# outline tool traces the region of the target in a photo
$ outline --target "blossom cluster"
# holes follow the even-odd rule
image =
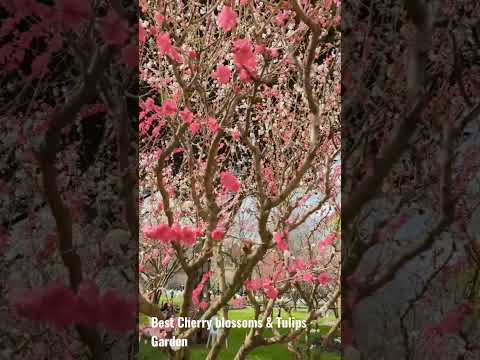
[[[245,288],[249,291],[256,292],[254,291],[262,290],[267,297],[271,299],[275,299],[278,297],[279,293],[278,288],[274,287],[272,281],[267,279],[264,280],[260,279],[253,279],[245,282]]]
[[[195,288],[192,293],[192,300],[193,304],[197,306],[202,310],[206,310],[208,307],[208,302],[204,300],[200,302],[200,295],[202,292],[204,288],[205,283],[209,280],[213,273],[212,272],[208,272],[203,275],[201,280],[200,282]]]
[[[192,230],[187,226],[181,226],[177,224],[170,226],[166,224],[160,224],[160,225],[148,228],[144,230],[144,234],[146,238],[159,241],[166,244],[171,243],[177,243],[189,247],[193,246],[197,242],[198,238],[204,233],[201,229],[196,229]]]
[[[13,299],[13,307],[17,315],[33,321],[47,323],[58,329],[62,329],[72,325],[80,324],[92,327],[99,325],[112,332],[121,333],[132,330],[136,324],[137,309],[136,300],[123,298],[117,291],[112,289],[108,290],[102,295],[93,281],[83,281],[77,294],[62,283],[55,283],[45,287],[24,291]]]

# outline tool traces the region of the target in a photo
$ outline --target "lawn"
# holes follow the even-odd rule
[[[246,358],[250,360],[262,360],[281,359],[288,358],[288,352],[285,344],[278,344],[270,346],[257,348]],[[228,343],[228,348],[221,351],[219,358],[221,360],[233,360],[235,355],[249,330],[250,329],[231,329],[229,334]],[[162,360],[167,358],[163,353],[156,348],[151,347],[150,343],[141,342],[140,347],[140,360]],[[229,310],[229,318],[233,320],[253,319],[253,308],[246,308],[239,310]],[[192,360],[205,360],[208,351],[205,345],[193,345]],[[324,353],[315,359],[324,360],[340,360],[340,355],[332,353]],[[306,314],[300,311],[291,313],[293,318],[300,319],[304,319]],[[328,330],[328,326],[320,324],[320,331],[324,332]],[[146,323],[148,318],[141,316],[141,322]],[[287,314],[283,313],[282,317],[287,319]],[[331,319],[326,319],[326,321],[331,321]],[[264,333],[268,334],[268,330]]]

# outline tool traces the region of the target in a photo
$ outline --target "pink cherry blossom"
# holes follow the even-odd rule
[[[74,324],[77,318],[75,312],[71,309],[75,309],[77,300],[73,291],[61,283],[56,283],[43,288],[24,292],[14,300],[14,307],[17,314],[33,321],[47,322],[59,329],[61,329]]]
[[[98,287],[93,280],[84,280],[80,286],[78,294],[78,298],[76,310],[79,315],[79,322],[89,326],[94,326],[100,321],[101,317],[101,299]]]
[[[255,53],[260,54],[258,55],[262,55],[266,50],[266,46],[263,44],[260,43],[255,45]]]
[[[160,225],[154,227],[148,228],[144,230],[144,234],[146,238],[154,240],[158,240],[162,242],[167,243],[171,242],[175,239],[175,235],[168,225],[164,224],[160,224]]]
[[[308,273],[307,273],[303,275],[303,281],[308,282],[313,282],[314,278],[312,274]]]
[[[247,70],[243,68],[241,70],[240,68],[238,75],[239,73],[239,78],[241,82],[247,83],[252,82],[252,78],[251,73]]]
[[[200,232],[196,230],[192,230],[186,226],[182,228],[179,224],[175,224],[171,227],[166,224],[160,224],[160,225],[145,229],[144,232],[145,237],[152,240],[156,240],[166,244],[173,242],[176,242],[182,245],[189,247],[193,246],[196,242],[199,236],[200,236]]]
[[[200,310],[205,311],[207,308],[208,310],[209,304],[207,301],[201,301],[198,305],[199,309],[202,309]]]
[[[177,242],[178,242],[186,246],[193,246],[197,240],[197,233],[186,226],[182,228],[177,224],[175,224],[172,228],[172,229],[175,233]]]
[[[271,286],[267,286],[264,290],[266,296],[271,299],[276,299],[278,296],[279,292],[275,287]]]
[[[161,131],[163,127],[163,124],[161,123],[153,129],[152,133],[153,137],[157,138],[160,134]]]
[[[171,259],[171,254],[166,254],[164,258],[162,260],[162,266],[167,266],[169,263]]]
[[[146,40],[146,34],[144,25],[141,23],[139,23],[138,36],[140,45],[143,46]]]
[[[208,281],[212,274],[213,273],[209,271],[209,272],[204,273],[200,282],[195,288],[192,292],[192,300],[193,304],[200,307],[201,302],[200,302],[199,298],[204,288],[204,284]],[[207,306],[208,308],[208,304],[207,302]],[[201,305],[204,306],[206,305]]]
[[[323,241],[323,243],[327,246],[329,246],[333,244],[337,237],[337,233],[335,232],[331,232]]]
[[[275,233],[274,235],[274,239],[278,250],[284,252],[284,251],[288,251],[288,245],[285,238],[285,234],[283,233]]]
[[[160,327],[162,326],[152,327],[148,327],[150,326],[138,329],[140,330],[139,332],[147,336],[156,336],[160,339],[165,339],[172,335],[167,334],[172,330],[168,327],[170,327],[170,323],[168,323],[168,326]]]
[[[281,27],[287,26],[286,25],[286,24],[290,16],[291,15],[287,12],[280,12],[275,18],[275,24],[276,24]]]
[[[269,48],[266,50],[266,54],[269,59],[274,59],[278,57],[279,56],[279,52],[278,49],[274,48]]]
[[[213,240],[218,241],[222,240],[225,234],[225,232],[222,228],[218,227],[216,229],[212,231],[211,236]]]
[[[237,22],[237,15],[235,11],[230,7],[228,6],[224,6],[218,16],[217,23],[218,21],[218,26],[225,32],[229,32],[236,26]]]
[[[328,285],[330,281],[330,277],[329,274],[324,272],[324,273],[319,274],[317,278],[317,282],[321,285],[323,286]]]
[[[59,282],[54,283],[42,288],[25,291],[13,299],[13,306],[18,315],[34,321],[39,321],[48,323],[59,329],[76,324],[82,324],[93,326],[100,322],[107,330],[115,332],[125,332],[133,329],[136,324],[137,309],[136,308],[136,301],[122,298],[116,290],[110,289],[101,297],[95,283],[91,280],[84,280],[80,286],[77,295],[64,284]]]
[[[307,264],[301,259],[297,259],[299,260],[294,260],[290,265],[288,269],[288,270],[290,273],[294,273],[306,270],[307,268]]]
[[[202,275],[202,279],[201,282],[204,283],[210,279],[213,274],[213,272],[211,271],[209,271],[207,272]]]
[[[228,191],[234,192],[238,192],[240,189],[240,184],[236,177],[231,173],[227,171],[225,171],[221,173],[220,178],[220,182],[223,188]]]
[[[212,117],[209,117],[207,120],[207,125],[208,131],[212,133],[216,133],[220,128],[220,127],[216,119]]]
[[[337,232],[333,231],[324,238],[318,245],[319,251],[321,252],[325,251],[325,249],[333,244],[337,238],[338,235]]]
[[[185,109],[179,113],[180,116],[183,121],[187,124],[191,124],[193,121],[194,117],[192,112],[187,108]]]
[[[182,63],[182,59],[180,55],[177,50],[173,47],[169,34],[165,32],[164,32],[157,34],[156,39],[157,48],[158,48],[160,55],[164,55],[169,57],[171,59],[179,63]]]
[[[253,50],[253,46],[250,40],[246,39],[239,39],[234,41],[233,46],[233,59],[239,73],[240,78],[242,81],[246,81],[250,80],[252,76],[256,75],[256,59]]]
[[[253,292],[258,290],[262,288],[264,282],[258,279],[251,279],[253,280],[249,280],[244,283],[247,290]]]
[[[196,135],[200,129],[201,127],[200,123],[196,121],[194,121],[190,124],[189,129],[189,131],[192,135]]]
[[[155,27],[150,27],[149,29],[149,33],[152,37],[157,38],[158,32],[157,28]]]
[[[172,116],[176,114],[177,110],[177,105],[175,101],[173,100],[165,100],[162,105],[161,111],[163,115],[168,116]]]
[[[122,333],[134,329],[136,325],[137,311],[136,300],[128,300],[123,298],[114,290],[110,289],[102,296],[101,315],[101,320],[104,327],[109,330],[116,333]]]
[[[273,194],[277,194],[278,188],[276,181],[274,172],[271,166],[266,166],[263,170],[263,176],[270,192]]]
[[[156,24],[157,25],[161,27],[164,21],[164,16],[157,11],[156,10],[154,17]]]
[[[196,288],[192,291],[192,300],[193,304],[198,306],[200,302],[199,297],[202,291],[203,291],[203,287],[204,287],[203,283],[199,283]]]
[[[224,85],[228,84],[230,82],[231,74],[231,69],[226,66],[222,65],[218,65],[216,69],[212,74],[211,76],[221,84]]]
[[[239,130],[235,128],[231,131],[231,135],[233,140],[236,141],[240,140],[241,136],[241,134]]]
[[[171,39],[169,34],[165,32],[164,32],[157,34],[156,40],[157,46],[161,55],[165,55],[169,53],[172,49]]]
[[[197,51],[194,49],[190,49],[192,50],[189,50],[187,54],[189,58],[193,60],[197,60],[199,59],[199,55]]]

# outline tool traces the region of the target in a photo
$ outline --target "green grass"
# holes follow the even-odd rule
[[[285,359],[289,359],[289,353],[285,344],[277,344],[265,347],[260,347],[251,352],[247,358],[249,360],[260,360]],[[220,360],[233,360],[235,355],[242,343],[249,329],[231,329],[229,333],[228,342],[228,348],[222,350],[218,358]],[[151,347],[150,343],[141,342],[140,347],[140,360],[162,360],[167,359],[166,355],[156,348]],[[253,318],[253,308],[246,308],[238,310],[229,310],[229,318],[233,320],[245,320]],[[192,345],[192,360],[203,360],[207,357],[208,350],[204,344],[202,345]],[[333,353],[323,353],[316,359],[323,360],[340,360],[340,355]],[[331,317],[323,320],[319,325],[321,332],[325,332],[329,329],[328,325],[322,325],[323,322],[328,323],[332,321]],[[306,312],[297,311],[292,313],[292,317],[300,320],[305,318]],[[140,321],[145,324],[148,320],[146,316],[140,315]],[[270,330],[266,329],[264,334],[267,336],[272,334]],[[286,319],[289,315],[282,311],[282,318]],[[276,315],[276,311],[273,313]]]

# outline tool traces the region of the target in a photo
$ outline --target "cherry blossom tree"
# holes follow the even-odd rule
[[[326,311],[318,300],[322,289],[326,289],[326,307],[336,301],[339,293],[338,271],[339,221],[340,134],[339,121],[340,70],[339,33],[339,5],[332,2],[300,3],[296,1],[265,2],[244,0],[225,2],[149,2],[141,1],[140,46],[140,194],[149,194],[150,206],[160,211],[141,224],[141,232],[145,238],[145,246],[156,247],[160,258],[174,257],[186,278],[181,308],[178,316],[209,319],[218,314],[227,319],[229,304],[251,301],[257,318],[269,318],[279,297],[297,287],[308,304],[308,325],[324,316]],[[235,358],[244,359],[253,348],[279,343],[295,343],[306,329],[299,329],[268,337],[260,331],[251,331]],[[229,332],[222,331],[206,358],[216,359]],[[198,328],[175,329],[175,336],[192,340],[198,335]],[[188,358],[190,349],[170,350],[170,355],[178,360]],[[212,282],[218,285],[218,295],[209,298],[206,291]],[[247,300],[235,298],[243,289],[247,291]],[[255,297],[263,297],[266,306],[260,307]],[[266,266],[271,270],[256,275],[256,270]],[[308,222],[311,232],[298,230]],[[234,267],[227,273],[226,261]]]
[[[437,1],[407,1],[396,3],[373,2],[369,11],[359,2],[345,2],[342,11],[342,84],[342,178],[342,260],[343,308],[342,341],[346,358],[424,359],[453,358],[478,358],[478,350],[478,250],[478,184],[478,56],[478,5]]]

